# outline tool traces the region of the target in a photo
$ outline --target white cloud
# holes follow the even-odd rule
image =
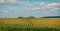
[[[29,7],[33,6],[31,5],[33,4],[29,4]]]
[[[60,2],[55,2],[53,3],[52,3],[45,5],[47,7],[51,7],[60,6]]]
[[[56,2],[46,4],[43,2],[35,2],[36,5],[42,4],[38,7],[33,7],[32,5],[31,10],[37,10],[37,11],[40,10],[46,11],[45,10],[50,13],[50,12],[54,12],[55,11],[60,10],[60,8],[56,7],[59,6],[60,6],[60,3]],[[31,4],[30,7],[32,4],[31,2]],[[45,6],[42,6],[43,5]],[[41,7],[40,8],[40,6],[41,6]],[[35,12],[36,11],[34,11],[34,12]]]
[[[8,2],[13,3],[17,2],[17,0],[7,0]]]
[[[40,6],[46,5],[45,4],[45,2],[36,2],[34,3]]]
[[[0,10],[0,12],[4,13],[9,11],[5,10]]]
[[[55,11],[60,10],[60,8],[54,8],[50,10],[51,12]]]
[[[4,0],[0,0],[0,3],[4,3],[5,1]]]
[[[33,10],[40,10],[39,6],[38,8],[30,8]]]
[[[56,6],[60,6],[60,3],[58,2],[54,2],[52,3],[45,4],[42,8],[41,6],[41,10],[48,10],[49,12],[53,12],[59,10],[60,10],[60,8]]]
[[[53,8],[56,10],[60,10],[60,8]]]
[[[16,0],[0,0],[0,3],[18,3],[20,1]]]

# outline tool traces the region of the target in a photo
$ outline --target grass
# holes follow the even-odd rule
[[[1,29],[0,30],[3,31],[60,31],[60,28],[54,28],[42,27],[30,27],[20,28],[7,26],[8,27],[0,26]]]
[[[0,31],[60,31],[60,18],[0,18]]]

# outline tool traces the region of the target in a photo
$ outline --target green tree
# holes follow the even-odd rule
[[[17,17],[20,18],[25,18],[23,17]]]
[[[28,16],[30,17],[26,17],[29,18],[36,18],[33,16]]]

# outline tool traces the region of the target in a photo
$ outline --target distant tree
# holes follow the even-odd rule
[[[3,18],[8,18],[6,17],[5,17]]]
[[[17,17],[20,18],[25,18],[23,17]]]
[[[28,16],[30,17],[26,17],[29,18],[36,18],[33,16]]]

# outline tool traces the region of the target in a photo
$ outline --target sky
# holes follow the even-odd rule
[[[60,0],[0,0],[0,18],[6,18],[4,17],[11,18],[23,17],[36,16],[34,17],[39,17],[52,16],[60,16]]]

